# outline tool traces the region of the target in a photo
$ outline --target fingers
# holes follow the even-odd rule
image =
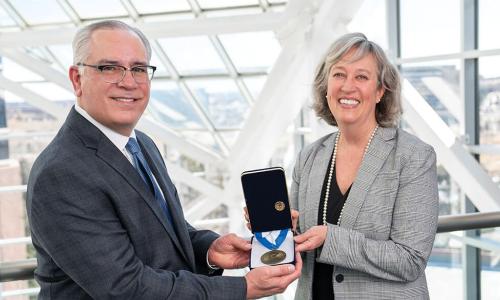
[[[213,248],[213,251],[220,252],[230,252],[242,250],[246,252],[251,250],[251,243],[247,240],[240,237],[233,233],[229,233],[216,239],[210,248]]]
[[[327,226],[314,226],[304,233],[300,235],[294,237],[295,244],[296,242],[295,250],[300,252],[313,250],[322,245],[326,238],[327,230]]]
[[[299,253],[296,253],[296,266],[289,264],[274,266],[259,267],[249,272],[245,277],[247,281],[247,298],[253,299],[254,298],[259,298],[284,292],[291,282],[298,278],[300,275],[302,267],[302,261]]]
[[[232,249],[233,248],[239,250],[249,251],[251,249],[251,245],[250,241],[247,240],[240,237],[233,233],[229,233],[231,234],[227,234],[222,237],[220,237],[224,239],[224,243],[228,249]]]
[[[239,256],[233,260],[233,263],[231,267],[227,269],[237,269],[247,267],[249,264],[250,260],[249,256],[243,256],[245,257]]]
[[[295,249],[297,252],[301,252],[310,251],[316,248],[312,246],[314,245],[308,240],[307,240],[300,244],[296,244]]]
[[[297,210],[291,209],[292,224],[292,228],[294,232],[296,232],[299,215],[299,212]]]
[[[298,235],[294,237],[294,241],[299,244],[303,243],[304,242],[309,239],[312,235],[310,229],[302,234]]]
[[[296,252],[296,261],[295,265],[290,264],[286,265],[281,265],[282,269],[275,271],[277,275],[272,277],[279,280],[275,284],[277,289],[279,289],[279,293],[283,292],[293,281],[300,277],[303,263],[302,264],[302,259],[299,252]]]
[[[301,243],[300,244],[296,244],[295,250],[299,252],[309,251],[313,250],[317,248],[323,244],[323,240],[321,240],[313,236],[309,239],[307,239]]]
[[[301,256],[299,252],[295,252],[295,265],[289,265],[294,267],[289,269],[294,269],[291,273],[283,275],[281,279],[285,282],[282,283],[287,286],[296,279],[300,276],[303,264]]]
[[[252,248],[250,241],[247,240],[234,235],[235,236],[231,239],[233,240],[232,245],[236,248],[242,250],[247,251],[251,250],[251,246]]]
[[[298,251],[296,251],[295,254],[295,258],[296,262],[295,267],[296,265],[296,270],[301,270],[303,265],[302,257]]]
[[[247,222],[249,221],[248,210],[246,206],[244,207],[243,207],[245,219]]]
[[[300,276],[303,264],[302,258],[299,252],[296,252],[295,255],[295,270],[291,274],[287,275],[285,279],[289,281],[287,285],[296,279]]]
[[[252,228],[251,230],[251,225],[250,223],[248,211],[247,207],[243,207],[244,213],[244,217],[246,222],[246,226],[251,232]]]
[[[269,271],[268,275],[271,277],[278,277],[290,274],[294,272],[295,270],[295,266],[291,264],[283,264],[285,265],[271,266],[269,267]]]

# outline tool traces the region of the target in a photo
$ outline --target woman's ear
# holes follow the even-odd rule
[[[385,91],[386,91],[384,87],[383,88],[382,86],[378,88],[376,94],[376,103],[379,103],[382,99],[383,95],[384,97]]]

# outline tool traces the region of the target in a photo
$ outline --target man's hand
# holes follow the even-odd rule
[[[300,254],[298,251],[295,255],[296,261],[296,265],[288,264],[273,266],[265,266],[256,268],[247,273],[245,277],[247,284],[247,299],[254,299],[272,295],[284,292],[289,285],[291,283],[300,276],[302,268],[302,262]]]
[[[291,209],[290,212],[291,212],[292,224],[292,231],[295,232],[296,232],[297,222],[298,224],[299,213],[297,210]],[[251,232],[251,226],[247,207],[244,207],[244,217],[246,221],[246,226]]]
[[[314,226],[302,234],[298,235],[294,237],[295,245],[295,250],[299,252],[310,251],[315,249],[323,245],[326,238],[327,232],[327,226],[323,225]]]
[[[250,257],[251,243],[246,240],[241,238],[234,234],[227,234],[216,239],[211,245],[208,251],[208,260],[210,264],[225,269],[233,269],[242,268],[248,266]]]

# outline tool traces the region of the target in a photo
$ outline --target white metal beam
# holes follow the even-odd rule
[[[197,200],[195,205],[185,212],[185,216],[188,221],[193,224],[200,224],[199,221],[212,211],[205,208],[207,204],[213,202],[222,197],[222,189],[203,179],[195,176],[190,172],[177,165],[166,162],[168,170],[172,174],[174,181],[183,183],[195,189],[203,194],[202,199]]]
[[[404,118],[409,124],[417,135],[423,140],[434,146],[439,161],[464,192],[481,212],[500,211],[500,188],[492,181],[490,177],[481,166],[466,149],[462,143],[457,140],[455,135],[444,122],[422,97],[414,87],[405,79],[403,91],[403,106],[405,111]]]
[[[146,116],[140,119],[138,128],[149,134],[157,137],[164,143],[201,162],[211,164],[220,162],[222,159],[218,154],[203,147],[189,142],[169,128]],[[58,105],[55,102],[45,98],[25,88],[19,83],[9,80],[0,74],[0,88],[7,90],[20,97],[33,106],[53,116],[61,122],[67,117],[68,110]]]
[[[421,80],[446,108],[457,120],[459,124],[464,124],[464,117],[463,112],[461,108],[462,107],[461,102],[459,97],[441,77],[425,77],[421,79]]]
[[[467,148],[470,153],[481,155],[481,154],[486,155],[500,155],[500,145],[496,144],[482,144],[478,145],[467,145]]]
[[[195,96],[191,91],[187,85],[186,81],[180,78],[180,74],[162,48],[158,41],[154,41],[150,44],[157,54],[159,58],[166,67],[172,79],[176,81],[180,90],[182,94],[189,103],[215,141],[220,148],[224,156],[226,156],[228,152],[228,148],[224,140],[220,134],[216,129],[212,121],[205,111],[200,103]]]
[[[481,237],[469,237],[461,235],[458,233],[453,232],[451,233],[442,233],[442,235],[446,236],[453,239],[457,240],[465,244],[479,248],[479,249],[494,252],[500,253],[500,242],[493,240]]]
[[[278,34],[282,44],[282,50],[276,62],[271,71],[259,97],[250,113],[229,157],[230,179],[225,185],[224,198],[217,201],[207,202],[203,209],[209,210],[215,208],[223,202],[230,204],[243,199],[239,176],[244,169],[254,169],[266,166],[274,151],[281,136],[292,122],[310,95],[311,82],[317,65],[336,36],[345,31],[346,26],[363,1],[334,1],[328,0],[319,3],[317,7],[313,6],[314,2],[298,1],[289,2],[291,12],[285,12],[290,19],[287,24]],[[240,228],[230,228],[231,231],[238,231]],[[296,27],[292,29],[292,22]]]
[[[196,200],[196,204],[190,208],[184,211],[185,218],[191,223],[201,219],[212,211],[217,207],[223,203],[216,198],[202,196]],[[212,205],[215,201],[216,205],[215,207]]]
[[[361,5],[362,1],[334,1],[328,0],[323,2],[317,7],[306,5],[300,9],[295,6],[299,1],[289,2],[293,9],[303,12],[294,20],[298,26],[293,35],[289,35],[283,42],[284,47],[268,77],[260,95],[253,108],[231,152],[230,159],[233,172],[240,173],[243,169],[261,166],[269,160],[281,135],[292,122],[311,93],[311,87],[315,69],[336,36],[344,32],[344,26],[348,24],[351,18]]]
[[[259,150],[253,148],[245,149],[248,143],[244,143],[244,139],[241,135],[255,136],[249,123],[252,117],[258,119],[253,124],[263,121],[259,118],[260,112],[266,112],[266,100],[269,100],[275,88],[274,81],[279,80],[282,75],[288,75],[287,68],[294,68],[292,61],[298,45],[295,43],[290,43],[283,48],[273,68],[270,73],[257,102],[254,105],[249,117],[248,117],[242,130],[239,135],[238,140],[232,149],[231,156],[226,160],[231,163],[227,166],[231,168],[231,173],[236,173],[241,167],[242,161],[247,158],[243,154],[238,156],[243,151],[251,152],[253,156],[260,156]],[[202,199],[193,207],[185,213],[187,219],[199,219],[212,211],[224,203],[231,203],[230,199],[243,199],[238,192],[237,188],[238,184],[236,175],[233,175],[228,184],[225,184],[224,197]],[[297,24],[295,14],[288,13],[287,18],[286,33],[294,32],[291,24]],[[298,7],[298,1],[292,1],[287,5],[287,10],[293,9],[298,12],[302,10]],[[229,229],[232,232],[239,232],[239,229],[234,227]],[[302,2],[300,7],[307,6],[306,2]],[[231,212],[236,211],[232,206]],[[278,97],[279,101],[285,99]],[[230,218],[235,218],[230,213]],[[257,134],[265,134],[263,131]],[[283,114],[274,114],[277,115],[285,115]],[[286,39],[290,39],[288,35]],[[303,29],[299,31],[303,32]],[[263,95],[268,94],[268,96]]]
[[[148,134],[156,136],[164,143],[177,149],[188,156],[205,163],[215,163],[221,161],[221,157],[213,151],[207,149],[200,145],[193,144],[169,128],[150,118],[143,117],[139,125],[139,129],[143,130]],[[15,61],[19,64],[48,79],[52,82],[72,92],[73,90],[68,78],[50,67],[48,64],[33,58],[26,54],[12,49],[0,49],[1,54]],[[0,75],[0,86],[24,99],[32,105],[62,120],[66,117],[67,111],[62,109],[53,102],[23,87],[21,84],[11,81]]]
[[[208,195],[212,198],[216,198],[221,197],[222,189],[207,181],[206,180],[196,176],[194,174],[179,166],[171,163],[165,160],[169,172],[176,174],[173,180],[177,182],[181,182],[204,194],[204,195]]]
[[[417,63],[424,62],[426,63],[434,61],[450,60],[457,59],[461,60],[466,59],[478,58],[483,57],[500,55],[500,48],[495,49],[481,50],[469,50],[461,52],[452,53],[448,54],[434,55],[415,57],[399,58],[395,60],[395,63],[399,65],[404,64]]]
[[[218,226],[226,224],[229,222],[229,218],[216,218],[218,219],[199,220],[192,222],[190,222],[191,224],[197,228],[204,228],[216,225],[217,226],[218,224]]]
[[[147,116],[143,116],[138,124],[138,129],[142,130],[148,134],[159,138],[163,143],[176,149],[182,153],[200,162],[207,164],[214,164],[221,163],[222,157],[215,152],[200,145],[195,144],[180,135],[170,128]]]
[[[7,90],[18,96],[33,106],[53,116],[57,119],[62,122],[65,118],[68,112],[68,110],[58,105],[54,102],[39,95],[24,87],[20,84],[16,82],[10,80],[0,74],[0,88]]]
[[[182,20],[146,23],[136,23],[134,25],[144,32],[151,39],[155,39],[169,37],[201,35],[209,35],[233,33],[274,30],[283,22],[284,13],[278,12],[266,12],[261,14],[253,14],[247,15],[204,18],[199,18],[187,20]],[[77,29],[73,27],[62,28],[26,30],[19,32],[4,32],[0,33],[0,48],[13,48],[29,46],[44,46],[56,44],[67,44],[71,42]]]
[[[164,143],[177,149],[181,152],[198,160],[206,164],[213,164],[221,161],[221,157],[210,151],[194,145],[178,135],[167,127],[155,121],[148,117],[142,117],[138,127],[142,130],[151,135],[158,136]],[[11,81],[0,74],[0,88],[7,90],[26,100],[25,101],[45,112],[50,114],[62,122],[68,113],[66,109],[62,108],[55,103],[25,88],[21,84]],[[210,199],[213,197],[217,199],[222,197],[220,188],[216,187],[205,181],[192,175],[187,171],[175,165],[170,165],[169,168],[177,180],[181,181],[205,194],[210,195]]]
[[[22,51],[18,49],[4,49],[0,48],[0,55],[8,58],[20,65],[39,75],[69,91],[73,94],[73,89],[70,81],[67,75],[60,72],[52,68],[49,64],[42,61],[38,59],[34,58]]]

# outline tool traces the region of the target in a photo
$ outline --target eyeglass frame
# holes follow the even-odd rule
[[[121,69],[122,69],[122,74],[121,79],[115,82],[116,81],[110,81],[104,80],[105,82],[115,84],[122,82],[125,77],[126,73],[126,71],[130,71],[135,82],[139,84],[149,82],[154,78],[154,74],[157,68],[156,66],[148,65],[138,65],[130,67],[126,67],[121,65],[111,64],[94,65],[90,64],[82,63],[81,62],[76,64],[76,66],[90,67],[96,69],[101,74],[103,74],[103,69],[106,67],[117,67]],[[145,67],[151,70],[152,70],[152,72],[150,77],[150,79],[148,75],[148,80],[143,82],[138,82],[134,74],[133,69],[135,68],[139,68],[141,67]]]

